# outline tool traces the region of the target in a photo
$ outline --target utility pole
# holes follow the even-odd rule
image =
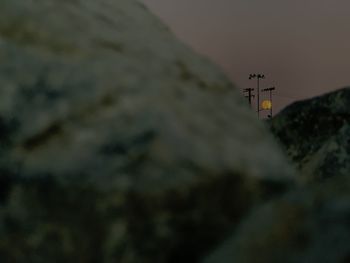
[[[271,103],[270,112],[270,118],[272,118],[273,114],[273,110],[272,105],[273,107],[272,98],[272,93],[276,88],[274,87],[270,87],[272,88],[268,88],[261,90],[264,92],[269,92],[269,98]]]
[[[248,93],[248,95],[244,97],[248,98],[249,104],[251,108],[252,105],[252,98],[256,97],[251,93],[255,90],[252,88],[246,88],[248,89],[244,89],[243,91]]]
[[[257,80],[257,108],[258,118],[260,118],[260,79],[264,79],[265,77],[265,75],[261,74],[250,74],[249,76],[249,80],[256,78]]]

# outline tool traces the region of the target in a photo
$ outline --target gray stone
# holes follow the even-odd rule
[[[205,263],[229,263],[234,262],[241,263],[277,263],[281,262],[292,263],[343,263],[350,262],[350,176],[335,176],[311,187],[298,190],[254,210],[249,217],[244,220],[234,235],[203,261]]]
[[[287,154],[301,172],[301,180],[305,182],[312,182],[336,175],[350,175],[350,88],[345,88],[319,97],[295,103],[286,108],[271,121],[271,129],[273,133],[277,138]]]
[[[232,262],[243,263],[277,263],[281,262],[292,263],[341,263],[350,262],[350,143],[350,89],[346,88],[315,98],[295,103],[285,109],[268,124],[289,157],[300,171],[300,181],[306,183],[302,188],[292,191],[283,197],[269,202],[255,209],[242,222],[225,242],[221,243],[203,262],[208,263],[227,263]]]
[[[256,119],[237,90],[216,67],[177,41],[169,31],[138,2],[131,0],[2,0],[0,5],[0,262],[185,262],[196,262],[241,219],[242,215],[254,204],[263,199],[282,192],[293,184],[293,172],[263,126]]]

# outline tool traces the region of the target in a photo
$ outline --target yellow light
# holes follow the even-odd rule
[[[270,110],[272,107],[272,102],[269,100],[264,100],[261,105],[263,110]]]

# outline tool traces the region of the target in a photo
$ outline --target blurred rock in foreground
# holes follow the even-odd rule
[[[289,263],[345,263],[350,262],[350,176],[337,176],[325,180],[309,188],[302,189],[289,194],[282,198],[267,204],[257,209],[246,219],[237,232],[218,249],[203,262],[205,263],[230,263],[234,262],[245,263],[278,263],[282,262]]]
[[[254,209],[242,222],[225,242],[224,242],[202,262],[207,263],[281,263],[350,263],[350,139],[350,89],[348,88],[308,100],[295,103],[288,107],[271,121],[271,128],[290,157],[301,172],[300,176],[301,181],[308,182],[302,188],[293,190],[281,198],[276,199]]]
[[[345,88],[319,97],[295,103],[288,107],[274,118],[271,123],[271,130],[285,149],[287,154],[301,171],[302,179],[307,182],[317,181],[329,177],[336,175],[350,175],[350,88]]]
[[[282,192],[292,184],[292,171],[264,129],[255,118],[238,92],[215,66],[195,54],[176,40],[167,29],[140,4],[132,0],[37,0],[1,0],[0,6],[0,262],[144,262],[196,262],[232,229],[249,207],[263,199]]]

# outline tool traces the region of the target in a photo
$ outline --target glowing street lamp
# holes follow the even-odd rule
[[[257,108],[258,118],[260,118],[260,83],[260,79],[264,79],[265,77],[265,75],[261,74],[250,74],[249,76],[249,80],[256,78],[257,80]]]
[[[271,110],[272,108],[272,102],[269,100],[266,100],[262,101],[262,102],[261,106],[263,110]]]
[[[273,111],[272,110],[272,91],[273,91],[277,88],[273,87],[270,87],[272,88],[268,88],[261,90],[264,92],[269,92],[269,98],[270,98],[267,102],[267,100],[262,103],[266,102],[265,103],[265,105],[264,104],[263,107],[264,110],[264,106],[267,108],[266,109],[266,110],[270,110],[270,114],[269,117],[272,118]]]

